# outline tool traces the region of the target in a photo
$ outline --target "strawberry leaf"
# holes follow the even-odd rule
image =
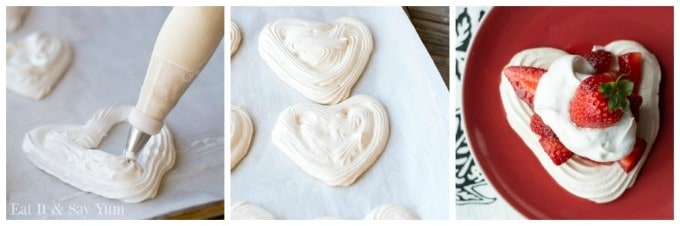
[[[610,111],[614,111],[619,110],[625,112],[629,107],[630,103],[627,97],[633,93],[634,84],[624,76],[619,76],[616,81],[605,83],[599,86],[598,90],[608,101],[608,107]]]
[[[625,79],[616,82],[621,86],[619,87],[622,92],[620,92],[626,94],[626,96],[631,94],[633,91],[634,87],[634,83],[627,79]]]

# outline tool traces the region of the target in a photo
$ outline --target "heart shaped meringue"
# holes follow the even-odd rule
[[[400,205],[392,204],[384,204],[377,207],[372,210],[365,216],[364,220],[418,220],[419,218],[417,215],[405,207]]]
[[[590,200],[596,203],[604,203],[613,201],[620,197],[627,189],[632,187],[651,150],[659,128],[659,87],[661,76],[660,66],[655,56],[639,43],[629,40],[617,40],[606,45],[603,49],[617,56],[630,52],[640,52],[642,56],[642,79],[639,94],[644,98],[640,109],[640,119],[637,123],[636,136],[646,140],[648,145],[639,161],[633,170],[627,173],[622,169],[618,163],[598,165],[579,157],[573,157],[563,164],[555,165],[548,156],[539,142],[539,137],[530,129],[530,119],[534,111],[516,95],[508,79],[501,73],[500,93],[507,120],[511,127],[530,149],[550,176],[563,188],[575,196]],[[528,66],[542,68],[548,70],[555,61],[569,53],[559,49],[548,47],[538,47],[520,51],[511,58],[507,66]],[[568,84],[559,83],[562,89]]]
[[[107,133],[115,124],[126,121],[132,107],[128,106],[115,106],[102,109],[82,127],[73,125],[49,125],[36,128],[27,133],[22,146],[27,157],[35,166],[49,174],[81,190],[112,199],[117,199],[131,203],[137,203],[156,196],[160,182],[164,174],[173,167],[175,160],[175,149],[171,133],[168,128],[164,126],[159,134],[152,136],[138,155],[137,161],[128,161],[122,156],[118,156],[99,150],[95,149]]]
[[[237,24],[232,21],[231,22],[230,36],[231,44],[231,54],[234,54],[238,48],[241,41],[241,35],[239,27],[238,28]]]
[[[337,186],[349,186],[374,163],[384,150],[389,134],[389,121],[387,113],[381,103],[371,97],[363,95],[357,95],[337,105],[331,106],[324,106],[313,104],[298,104],[285,109],[279,116],[272,132],[272,142],[302,169],[312,176],[330,185]]]
[[[268,211],[257,205],[247,202],[243,202],[234,203],[231,207],[231,220],[276,220],[275,216]]]
[[[373,41],[370,30],[364,23],[354,18],[342,17],[328,23],[323,23],[294,19],[283,19],[272,22],[266,25],[260,34],[258,48],[261,56],[279,78],[303,95],[313,101],[323,104],[336,104],[348,97],[352,88],[362,73],[370,57],[373,47]]]
[[[62,39],[54,35],[45,33],[35,33],[22,40],[7,45],[7,87],[11,90],[22,95],[35,99],[40,99],[49,93],[71,63],[73,53],[69,44]]]
[[[243,158],[247,153],[249,148],[253,133],[253,125],[251,120],[248,114],[240,107],[232,105],[231,108],[231,169],[233,169]]]

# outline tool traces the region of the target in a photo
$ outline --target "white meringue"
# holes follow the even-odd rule
[[[231,167],[232,170],[244,157],[247,153],[250,146],[251,141],[253,133],[253,125],[251,120],[249,116],[245,110],[240,107],[232,105],[231,108]]]
[[[240,30],[238,26],[235,22],[231,21],[230,37],[231,43],[231,54],[234,54],[238,48],[240,44],[241,40],[241,35]]]
[[[598,203],[604,203],[612,201],[621,196],[627,188],[632,187],[639,172],[646,160],[657,134],[659,126],[659,113],[658,100],[659,84],[661,77],[660,67],[656,58],[639,43],[626,40],[619,40],[608,44],[604,49],[615,55],[620,55],[630,52],[641,52],[643,57],[642,78],[639,94],[643,97],[643,102],[640,108],[640,120],[637,124],[637,130],[636,135],[647,141],[647,147],[641,159],[631,172],[625,173],[618,163],[607,165],[595,165],[578,157],[574,157],[557,167],[543,150],[539,142],[539,137],[531,131],[529,124],[533,112],[530,107],[518,98],[506,77],[501,74],[500,94],[509,124],[531,150],[548,173],[559,185],[572,194]],[[524,50],[516,54],[507,65],[530,66],[546,69],[556,60],[560,57],[569,54],[561,50],[545,47]]]
[[[364,220],[416,220],[421,219],[417,215],[405,207],[400,205],[392,204],[384,204],[373,209],[365,216]]]
[[[69,44],[62,39],[54,35],[45,33],[33,33],[24,39],[14,43],[8,43],[7,48],[7,88],[22,95],[35,99],[40,99],[51,92],[52,88],[60,79],[70,64],[73,56],[72,50]]]
[[[254,204],[246,202],[239,202],[231,205],[231,220],[272,220],[276,219],[275,216],[266,210]]]
[[[10,6],[6,7],[6,31],[7,33],[11,33],[19,29],[21,26],[26,16],[30,10],[30,6]]]
[[[122,156],[113,155],[104,151],[96,149],[102,139],[115,124],[125,122],[132,108],[131,106],[112,106],[101,110],[83,126],[67,125],[49,125],[36,128],[27,133],[23,143],[23,150],[28,158],[35,166],[49,174],[81,190],[112,199],[117,199],[130,203],[137,203],[155,197],[164,174],[173,167],[175,160],[175,149],[172,136],[168,128],[164,126],[159,134],[152,136],[138,155],[137,161],[128,161]]]
[[[389,134],[389,121],[387,113],[381,103],[371,97],[364,95],[357,95],[339,104],[332,106],[327,106],[312,104],[298,104],[285,109],[280,115],[272,132],[272,142],[303,170],[312,176],[330,185],[337,186],[348,186],[354,183],[360,175],[370,167],[382,153],[386,145]]]
[[[272,22],[266,25],[260,34],[258,48],[261,56],[278,77],[301,94],[313,101],[323,104],[335,104],[347,98],[350,94],[352,88],[363,72],[373,49],[373,40],[369,28],[362,22],[354,18],[342,17],[328,23],[323,23],[294,19],[283,19]]]

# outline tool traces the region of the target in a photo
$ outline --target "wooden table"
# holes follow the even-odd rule
[[[449,86],[449,6],[443,6],[428,7],[418,6],[408,6],[404,8],[416,30],[438,69],[448,89]]]

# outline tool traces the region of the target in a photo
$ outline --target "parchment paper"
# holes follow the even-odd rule
[[[243,38],[240,47],[231,59],[231,103],[243,107],[251,116],[255,129],[250,151],[231,174],[231,202],[248,201],[267,209],[280,219],[311,219],[328,217],[350,219],[361,219],[372,209],[384,203],[395,203],[407,207],[424,219],[448,219],[449,209],[449,137],[448,94],[444,83],[414,28],[400,7],[231,7],[231,17],[240,27]],[[257,48],[257,39],[262,28],[267,23],[280,18],[297,18],[327,22],[341,16],[351,16],[364,21],[372,31],[375,46],[367,67],[352,91],[352,95],[364,94],[372,96],[382,102],[389,114],[391,131],[386,148],[374,165],[354,184],[348,187],[332,187],[308,175],[271,143],[271,131],[280,112],[291,105],[311,102],[279,79],[260,57]]]
[[[166,123],[174,135],[177,157],[174,168],[167,173],[162,182],[156,198],[135,204],[129,204],[83,192],[36,168],[25,156],[21,148],[25,133],[34,128],[48,124],[83,124],[93,116],[95,112],[104,107],[117,104],[132,105],[136,103],[157,34],[171,8],[165,7],[32,7],[22,27],[17,32],[7,35],[7,41],[16,41],[36,31],[52,32],[70,41],[74,49],[75,56],[71,67],[49,95],[38,101],[21,96],[7,89],[7,219],[85,219],[130,219],[149,218],[199,205],[224,199],[224,53],[222,44],[202,72],[166,119]],[[114,154],[121,154],[128,131],[128,124],[118,124],[99,147]]]

